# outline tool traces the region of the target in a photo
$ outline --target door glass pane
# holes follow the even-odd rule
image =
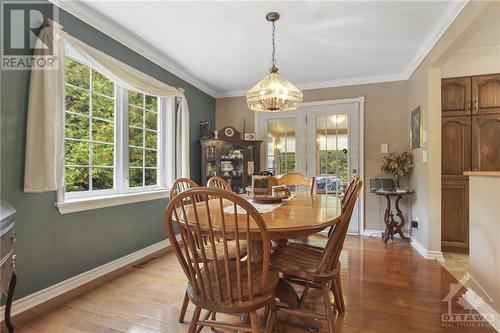
[[[279,119],[269,119],[267,123],[267,169],[277,174],[282,174],[296,170],[296,163],[295,159],[296,155],[296,135],[295,131],[296,127],[296,123],[294,118],[283,118]]]
[[[341,182],[348,182],[348,148],[349,144],[348,139],[348,116],[344,114],[338,115],[328,115],[316,117],[316,166],[318,192],[326,191],[336,192],[340,190]]]

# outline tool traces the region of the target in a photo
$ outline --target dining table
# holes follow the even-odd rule
[[[266,225],[268,234],[273,243],[275,249],[281,246],[285,246],[289,239],[294,239],[303,238],[317,233],[336,224],[340,221],[342,207],[340,197],[334,194],[312,194],[304,192],[294,192],[290,198],[286,200],[280,205],[269,212],[260,213]],[[280,280],[275,290],[275,294],[278,299],[292,308],[297,308],[299,305],[299,297],[293,287],[283,279]],[[253,251],[259,251],[262,247],[260,236],[260,231],[257,225],[250,223],[250,236],[255,236],[251,247]],[[223,222],[220,216],[214,215],[210,221],[214,229],[221,228]],[[243,226],[247,223],[246,214],[237,215],[237,224]],[[202,211],[198,212],[201,229],[208,220],[204,217]],[[224,210],[229,206],[234,205],[231,201],[223,200]],[[240,195],[252,204],[252,199],[245,194]],[[187,214],[189,221],[193,211],[189,208]],[[234,210],[233,213],[226,213],[223,215],[235,217]],[[309,326],[313,329],[318,327],[312,322]],[[231,223],[226,218],[226,229]],[[214,202],[213,205],[218,205],[218,202]],[[255,258],[260,257],[256,254]],[[234,224],[236,221],[231,220]]]

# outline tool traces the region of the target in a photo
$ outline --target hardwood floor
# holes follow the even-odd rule
[[[450,284],[457,282],[439,263],[423,259],[408,243],[400,241],[385,246],[379,238],[348,236],[342,256],[342,281],[347,310],[344,315],[336,317],[336,332],[494,332],[493,328],[441,328],[441,314],[448,312],[448,305],[443,301],[450,289]],[[157,259],[142,268],[128,267],[97,280],[23,313],[13,318],[17,333],[112,333],[116,332],[175,333],[186,332],[189,324],[178,324],[177,320],[185,289],[186,280],[173,252],[156,254]],[[280,332],[308,332],[301,319],[280,315]],[[459,294],[453,298],[452,312],[470,313],[457,304]],[[312,301],[308,305],[322,307],[319,293],[316,302]],[[190,304],[186,318],[187,322],[191,316],[193,308]],[[326,323],[322,323],[321,332],[327,332]],[[211,332],[208,327],[202,332]],[[7,332],[3,326],[1,332]]]

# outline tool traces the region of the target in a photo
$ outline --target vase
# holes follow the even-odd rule
[[[400,176],[397,174],[393,176],[395,177],[394,181],[395,185],[395,189],[399,189],[400,187]]]

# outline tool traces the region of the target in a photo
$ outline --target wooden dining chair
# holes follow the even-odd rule
[[[270,266],[270,239],[264,220],[258,211],[247,201],[233,193],[215,188],[194,188],[181,193],[171,200],[166,210],[165,219],[167,234],[179,262],[188,280],[188,295],[190,300],[196,306],[188,332],[193,333],[205,327],[235,330],[244,332],[261,333],[263,325],[266,333],[278,329],[274,290],[279,280],[279,273],[277,269]],[[214,312],[232,314],[250,314],[250,324],[225,322],[209,318]],[[240,259],[244,250],[247,254],[244,259],[234,260],[228,253],[229,242],[235,242],[235,250]],[[262,326],[257,318],[256,311],[266,307],[270,311],[265,311],[268,315]],[[224,213],[224,206],[233,206],[233,214]],[[218,251],[218,238],[222,239],[223,251]],[[201,309],[207,310],[206,315],[200,321]],[[246,214],[238,214],[237,205],[244,210]],[[248,250],[241,247],[243,242],[248,245]],[[176,236],[176,232],[180,232],[180,241]],[[252,250],[252,246],[258,246],[259,250]],[[202,198],[197,202],[195,198]],[[206,239],[206,244],[201,240]]]
[[[170,191],[170,197],[171,199],[183,192],[189,189],[194,188],[199,188],[198,184],[192,180],[188,178],[178,178],[173,184]],[[234,242],[228,242],[228,252],[229,256],[233,259],[240,258],[246,255],[246,243],[242,241],[241,244],[241,250],[240,255],[237,255]],[[179,317],[179,323],[183,323],[189,302],[188,294],[186,290],[181,310]],[[224,250],[223,245],[220,241],[216,243],[216,248],[219,254]],[[213,259],[211,255],[208,255],[208,261]],[[201,198],[194,198],[197,202],[201,201]],[[212,317],[215,318],[215,313],[213,313]],[[204,240],[205,245],[207,240]]]
[[[197,183],[192,180],[188,178],[179,178],[174,181],[170,190],[170,198],[172,198],[181,193],[189,189],[200,187]]]
[[[277,178],[278,180],[278,184],[281,185],[285,185],[289,187],[293,186],[296,187],[304,186],[309,189],[309,194],[313,194],[314,189],[315,185],[315,176],[310,179],[305,178],[301,173],[295,172],[289,172]]]
[[[217,176],[214,176],[210,178],[207,183],[207,187],[218,188],[226,191],[233,192],[231,187],[226,180],[221,177]]]
[[[282,272],[285,279],[291,283],[304,286],[304,290],[299,301],[299,308],[295,309],[280,306],[279,310],[287,313],[305,317],[326,320],[328,324],[329,332],[334,333],[333,310],[330,298],[330,292],[333,292],[336,306],[339,314],[345,312],[345,307],[341,285],[340,272],[340,263],[339,259],[347,232],[349,223],[358,197],[362,187],[362,181],[357,181],[351,196],[347,200],[347,205],[341,216],[340,220],[332,232],[324,249],[319,248],[305,244],[295,243],[290,243],[276,250],[271,257],[271,264]],[[325,315],[319,314],[312,310],[308,310],[303,307],[306,299],[311,288],[322,290],[325,310]]]
[[[360,179],[358,176],[355,176],[351,181],[348,186],[343,193],[340,200],[341,204],[342,212],[346,207],[350,197],[353,195],[354,190]],[[334,229],[334,226],[330,227],[330,228],[328,232],[328,236],[330,236]]]

